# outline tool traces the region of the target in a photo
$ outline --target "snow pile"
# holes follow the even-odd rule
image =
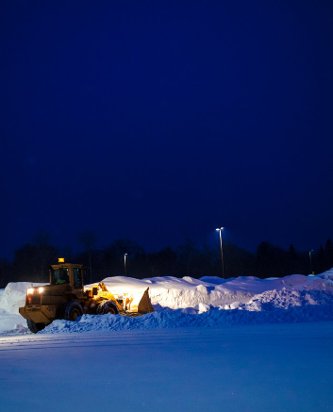
[[[24,306],[25,302],[26,290],[30,287],[38,285],[30,282],[19,282],[15,283],[9,283],[6,288],[1,290],[0,299],[0,333],[11,331],[22,333],[27,331],[26,324],[25,320],[19,315],[18,309],[20,306]]]
[[[0,297],[0,309],[1,309],[10,313],[17,314],[19,306],[24,306],[25,300],[26,290],[34,285],[29,282],[18,282],[16,283],[9,283],[4,290]]]
[[[135,318],[111,315],[99,316],[85,315],[77,322],[55,321],[45,329],[43,333],[77,332],[99,330],[122,330],[186,327],[218,327],[236,324],[242,324],[333,320],[333,269],[320,275],[292,275],[281,278],[273,278],[261,279],[251,276],[224,279],[217,277],[204,277],[197,279],[190,277],[177,278],[170,276],[149,278],[141,280],[122,276],[109,277],[103,280],[109,290],[117,295],[127,293],[141,296],[144,290],[149,286],[149,293],[155,309],[154,313]],[[0,333],[7,333],[13,331],[22,333],[27,331],[25,320],[18,313],[18,308],[24,305],[26,289],[32,285],[26,281],[21,283],[9,283],[0,295]]]
[[[285,287],[280,290],[271,290],[258,295],[255,295],[247,305],[243,305],[243,309],[255,311],[272,310],[276,308],[283,309],[288,309],[294,307],[303,307],[309,305],[325,305],[329,304],[332,298],[332,293],[327,293],[321,290],[302,291],[296,290],[289,290]]]
[[[132,293],[137,290],[141,295],[143,290],[149,287],[149,293],[153,304],[173,309],[188,308],[197,308],[201,305],[205,305],[227,309],[235,309],[245,304],[250,304],[255,300],[269,300],[270,292],[276,291],[284,295],[284,299],[291,306],[301,306],[305,302],[300,296],[297,302],[294,291],[316,291],[333,293],[333,270],[319,275],[292,275],[280,278],[272,278],[262,279],[251,276],[241,276],[236,278],[226,279],[215,277],[204,277],[197,279],[188,276],[180,278],[170,276],[149,278],[141,280],[119,276],[106,278],[103,281],[111,292],[117,294],[124,292]]]

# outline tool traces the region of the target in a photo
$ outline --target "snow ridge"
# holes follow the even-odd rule
[[[155,308],[154,313],[135,318],[110,315],[99,316],[85,315],[77,322],[55,321],[40,333],[63,333],[84,332],[98,330],[122,330],[191,327],[224,327],[236,324],[299,322],[333,320],[333,269],[317,276],[292,275],[280,278],[261,279],[251,276],[244,276],[228,279],[213,277],[204,277],[197,279],[188,276],[181,278],[170,276],[150,278],[141,280],[122,276],[109,277],[103,280],[110,291],[116,293],[124,292],[143,291],[148,287],[152,302]],[[0,333],[28,333],[25,321],[18,313],[18,307],[24,305],[26,289],[32,285],[28,281],[18,283],[10,283],[0,294]]]

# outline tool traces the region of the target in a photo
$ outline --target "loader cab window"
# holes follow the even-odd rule
[[[79,268],[73,268],[74,286],[74,288],[79,289],[81,289],[83,285],[82,276],[82,270]]]
[[[68,268],[61,268],[59,269],[51,269],[51,284],[57,285],[64,284],[68,284],[69,282]]]

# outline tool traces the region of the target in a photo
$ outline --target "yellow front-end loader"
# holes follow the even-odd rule
[[[143,293],[126,293],[115,295],[108,291],[107,287],[103,282],[85,287],[83,285],[83,281],[85,273],[85,269],[83,265],[77,264],[65,263],[64,258],[58,258],[58,264],[50,266],[50,284],[43,286],[29,288],[27,291],[25,306],[19,308],[19,313],[27,320],[27,324],[31,332],[36,333],[56,319],[64,319],[74,321],[83,314],[118,314],[128,316],[134,316],[146,314],[154,311],[148,292],[149,288],[145,289]]]

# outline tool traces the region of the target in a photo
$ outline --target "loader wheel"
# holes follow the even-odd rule
[[[75,301],[72,301],[68,303],[65,310],[65,318],[66,320],[75,321],[81,316],[83,315],[83,311],[82,307],[79,303]]]
[[[119,313],[117,308],[113,301],[105,301],[99,305],[97,312],[99,314],[113,314],[115,315]]]
[[[36,333],[45,328],[46,325],[43,323],[36,323],[29,319],[27,321],[27,325],[29,329],[32,333]]]

